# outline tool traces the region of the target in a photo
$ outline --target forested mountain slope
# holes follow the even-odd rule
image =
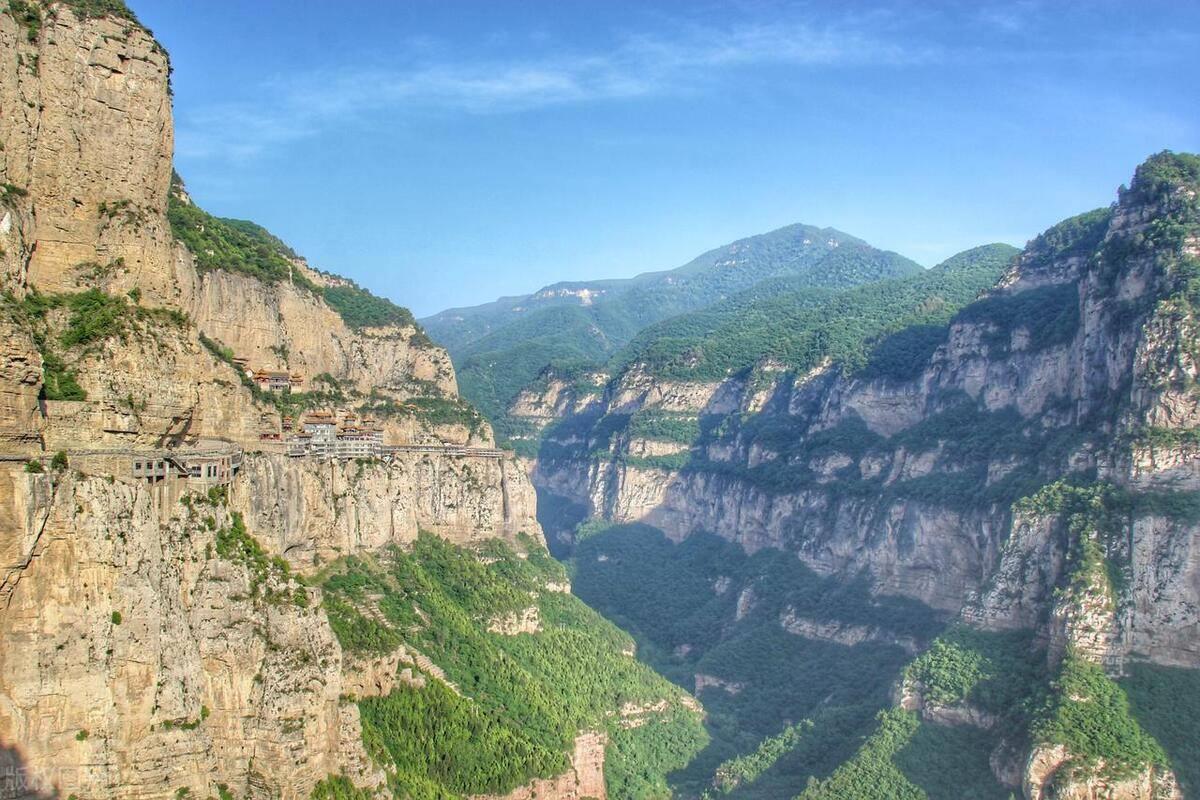
[[[878,250],[840,231],[797,224],[717,248],[672,271],[645,273],[630,279],[553,284],[531,295],[503,299],[481,306],[445,311],[421,321],[436,341],[445,345],[454,357],[464,395],[503,428],[504,412],[516,393],[548,366],[600,364],[648,325],[675,315],[704,307],[767,279],[788,277],[788,287],[836,289],[880,279],[916,273],[921,267],[894,253]]]
[[[732,715],[710,718],[714,744],[677,785],[738,796],[828,798],[993,796],[1146,798],[1197,793],[1194,744],[1200,731],[1161,700],[1172,687],[1194,686],[1200,662],[1200,494],[1195,306],[1200,257],[1200,157],[1162,152],[1143,163],[1114,205],[1061,222],[1032,241],[987,293],[957,310],[892,287],[874,313],[855,314],[874,287],[850,290],[855,303],[827,305],[778,337],[758,334],[753,298],[734,310],[664,323],[662,340],[649,332],[614,376],[548,376],[513,407],[546,429],[535,472],[543,521],[573,552],[582,596],[637,635],[650,662],[697,691],[701,700]],[[785,693],[797,706],[762,700],[822,657],[840,673],[862,665],[873,673],[853,686],[896,685],[895,695],[806,693],[802,676]],[[749,567],[696,550],[713,534],[745,551]],[[647,618],[673,590],[686,597],[679,621]],[[780,585],[769,577],[778,569],[795,576]]]

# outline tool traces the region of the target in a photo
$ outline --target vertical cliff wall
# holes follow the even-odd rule
[[[1145,163],[1114,206],[1064,222],[1033,241],[994,290],[956,315],[936,349],[905,376],[874,377],[828,365],[799,375],[771,362],[722,381],[692,382],[660,377],[637,363],[613,378],[599,402],[568,396],[571,390],[550,380],[545,398],[529,392],[512,412],[544,417],[547,409],[557,409],[533,477],[540,489],[586,507],[593,515],[616,522],[648,522],[677,540],[697,531],[712,531],[753,551],[763,547],[788,548],[821,573],[869,571],[879,592],[907,595],[955,613],[984,593],[988,625],[1027,626],[1042,623],[1054,588],[1062,582],[1063,537],[1012,517],[1011,503],[1060,478],[1114,484],[1131,496],[1126,542],[1110,544],[1110,552],[1130,577],[1115,647],[1172,663],[1198,665],[1197,527],[1182,510],[1197,487],[1195,321],[1189,281],[1197,263],[1197,180],[1189,158],[1164,154]],[[664,422],[691,433],[680,439]]]
[[[167,54],[122,6],[32,1],[0,13],[0,291],[0,702],[0,746],[22,796],[137,797],[195,796],[306,797],[326,776],[343,774],[356,786],[380,787],[385,779],[364,750],[357,706],[347,698],[343,674],[349,668],[322,605],[322,593],[299,577],[343,556],[411,542],[424,530],[465,545],[526,534],[540,542],[532,485],[513,459],[443,450],[403,453],[391,462],[318,462],[261,452],[260,432],[279,430],[280,410],[269,398],[253,391],[222,351],[207,344],[201,334],[264,368],[303,372],[308,390],[319,373],[347,397],[397,405],[417,395],[461,412],[447,423],[406,412],[386,426],[390,442],[490,445],[491,429],[459,401],[450,359],[414,326],[352,327],[321,293],[332,278],[295,259],[296,280],[266,280],[198,260],[174,238],[168,215],[173,137]],[[137,454],[213,441],[250,450],[236,479],[210,494],[176,480],[153,484],[131,476]]]

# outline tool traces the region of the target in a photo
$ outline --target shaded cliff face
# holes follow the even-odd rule
[[[1031,242],[992,290],[957,313],[943,330],[902,330],[878,342],[862,369],[828,361],[801,375],[766,357],[753,369],[711,381],[667,376],[652,363],[634,363],[611,379],[598,399],[574,382],[552,378],[513,407],[546,428],[533,480],[567,524],[543,515],[551,535],[570,535],[569,520],[585,514],[612,523],[648,522],[679,543],[713,532],[752,554],[790,553],[816,572],[848,585],[865,576],[878,601],[866,624],[848,625],[837,605],[780,611],[778,626],[799,638],[840,642],[851,648],[889,632],[885,611],[906,596],[1000,638],[934,644],[938,654],[957,648],[951,680],[985,687],[931,699],[919,680],[904,679],[910,693],[880,719],[863,747],[801,797],[846,797],[863,769],[886,771],[895,793],[961,781],[981,791],[1021,790],[1026,797],[1178,797],[1175,769],[1190,763],[1175,741],[1168,754],[1144,732],[1145,712],[1135,721],[1122,689],[1112,680],[1146,663],[1200,668],[1200,529],[1197,500],[1195,275],[1200,274],[1200,160],[1162,153],[1143,164],[1113,207],[1067,220]],[[697,690],[724,692],[743,715],[757,682],[736,660],[714,670],[717,654],[746,639],[735,627],[771,592],[771,608],[794,586],[743,591],[716,641],[670,640],[650,625],[635,628],[673,656],[654,655],[663,670],[697,667]],[[580,575],[596,573],[584,595],[621,619],[640,620],[603,570],[629,546],[594,522],[579,529]],[[796,763],[779,768],[766,761],[728,762],[716,772],[765,762],[769,779],[747,796],[768,796],[772,780],[798,791],[806,774]],[[941,741],[941,750],[959,752],[940,776],[923,769],[913,754]],[[808,745],[763,740],[759,749],[784,763]],[[649,582],[700,580],[670,559]],[[693,607],[716,605],[728,582],[708,576],[715,597]],[[1008,701],[997,703],[996,680],[1007,680]],[[1022,667],[1019,653],[1040,654]]]
[[[709,383],[661,379],[635,364],[610,382],[600,403],[551,427],[534,478],[540,488],[587,506],[593,514],[615,522],[647,521],[677,539],[703,529],[741,543],[746,549],[789,548],[822,573],[869,569],[880,591],[907,595],[948,611],[959,611],[1002,565],[1002,548],[1011,535],[1011,502],[1064,475],[1109,481],[1135,492],[1195,490],[1195,465],[1188,433],[1196,423],[1194,324],[1186,286],[1196,251],[1196,182],[1165,156],[1147,163],[1114,208],[1069,220],[1031,243],[996,289],[958,314],[931,355],[903,377],[869,378],[831,366],[800,376],[766,363],[752,373]],[[1143,509],[1134,519],[1134,548],[1156,556],[1133,560],[1132,605],[1144,611],[1123,634],[1125,649],[1148,644],[1138,625],[1155,626],[1181,662],[1200,664],[1192,628],[1196,605],[1192,526]],[[1062,546],[1045,530],[1031,538],[1048,551],[1035,558],[1010,546],[1003,557],[1040,571],[1000,585],[1028,598],[1002,612],[993,602],[990,625],[1034,625],[1059,576],[1053,553]],[[1175,605],[1170,626],[1153,619],[1154,598],[1168,596]],[[560,393],[539,406],[571,409]],[[537,398],[525,398],[525,408],[539,408]]]

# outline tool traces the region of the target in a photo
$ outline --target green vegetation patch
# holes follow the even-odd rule
[[[912,363],[895,369],[885,354],[871,360],[873,347],[891,335],[914,325],[945,325],[960,308],[994,283],[1016,250],[1005,245],[994,245],[972,251],[973,256],[914,274],[843,289],[819,289],[790,278],[767,281],[704,310],[668,320],[644,330],[613,361],[618,365],[645,363],[653,373],[667,377],[701,380],[720,379],[752,366],[764,358],[771,358],[804,373],[827,359],[852,372],[869,367],[869,376],[907,375]],[[899,353],[893,341],[890,352]]]
[[[1001,632],[982,631],[960,624],[948,629],[934,641],[933,645],[910,664],[904,673],[907,680],[919,682],[925,700],[941,705],[952,705],[964,702],[992,714],[1009,715],[1022,712],[1022,706],[1033,687],[1044,681],[1044,652],[1035,646],[1033,634],[1027,631]]]
[[[828,779],[811,782],[797,800],[957,800],[963,797],[964,788],[969,787],[968,796],[985,800],[1003,800],[1010,797],[1009,791],[997,783],[989,767],[989,755],[996,742],[987,732],[971,728],[945,728],[920,722],[916,713],[899,709],[892,709],[880,713],[876,729],[852,758],[837,768]]]
[[[1169,151],[1163,151],[1152,156],[1140,165],[1136,170],[1131,191],[1139,201],[1149,203],[1161,201],[1181,187],[1194,187],[1200,183],[1200,156],[1188,153],[1176,153]]]
[[[5,10],[19,26],[25,30],[27,42],[33,43],[38,40],[43,23],[42,14],[39,6],[30,0],[8,0]]]
[[[421,345],[430,343],[409,310],[376,296],[349,280],[331,275],[332,285],[321,287],[307,277],[303,270],[292,262],[298,257],[291,248],[264,228],[250,221],[215,217],[182,197],[182,180],[174,174],[168,205],[168,216],[174,236],[191,251],[199,271],[220,270],[244,274],[268,283],[288,282],[321,297],[353,329],[389,326],[413,326],[417,332],[415,343]]]
[[[251,577],[251,598],[260,598],[273,605],[289,603],[302,608],[308,606],[307,590],[299,577],[292,574],[288,563],[280,557],[269,556],[259,542],[250,535],[239,512],[232,512],[230,523],[217,531],[215,539],[215,552],[218,557],[247,568]]]
[[[1105,207],[1074,216],[1060,222],[1040,234],[1030,243],[1028,255],[1022,262],[1022,269],[1026,271],[1041,269],[1067,258],[1091,256],[1101,245],[1113,214],[1113,208]]]
[[[546,590],[546,584],[567,581],[565,570],[531,539],[521,541],[524,557],[496,540],[471,553],[423,533],[409,552],[393,549],[378,559],[350,558],[329,569],[324,579],[325,607],[344,650],[365,656],[389,652],[402,643],[420,651],[443,669],[454,690],[427,674],[424,688],[401,686],[386,697],[360,700],[367,750],[388,767],[397,786],[421,786],[430,798],[506,792],[536,777],[548,777],[563,772],[576,735],[585,730],[607,731],[611,741],[605,769],[613,795],[635,798],[662,797],[666,773],[683,766],[705,740],[698,713],[683,706],[684,695],[627,654],[631,639],[572,596]],[[494,619],[534,606],[539,610],[540,631],[509,636],[488,631]],[[652,705],[666,699],[670,710],[635,730],[623,728],[614,712],[625,704]]]
[[[659,531],[643,525],[613,526],[585,522],[579,529],[572,561],[574,592],[638,639],[638,657],[678,684],[691,689],[698,673],[723,681],[730,690],[712,686],[701,691],[711,742],[686,768],[671,777],[672,788],[683,797],[730,788],[735,797],[771,799],[796,795],[811,777],[822,777],[851,754],[873,726],[875,714],[889,703],[889,687],[902,671],[909,655],[892,638],[932,639],[942,625],[933,611],[908,599],[872,595],[868,581],[819,577],[791,553],[764,549],[750,557],[738,545],[700,532],[675,545]],[[878,639],[851,646],[790,633],[780,623],[788,614],[829,625],[861,626],[878,632]]]
[[[1152,736],[1144,731],[1132,713],[1125,691],[1104,673],[1103,668],[1069,652],[1060,667],[1051,698],[1032,729],[1037,741],[1065,745],[1070,757],[1055,779],[1078,780],[1098,773],[1107,779],[1118,780],[1134,776],[1149,766],[1167,766],[1169,761],[1165,752]]]
[[[409,326],[420,329],[410,311],[393,303],[389,300],[376,296],[352,283],[345,285],[328,286],[323,289],[322,294],[326,302],[341,315],[348,326],[354,329],[359,329],[368,327]]]
[[[473,433],[479,430],[486,424],[481,414],[467,402],[458,397],[420,396],[400,401],[381,395],[372,395],[362,407],[363,411],[379,417],[413,417],[429,426],[463,426]]]
[[[1128,676],[1119,681],[1127,695],[1131,712],[1141,728],[1158,741],[1167,755],[1185,797],[1194,797],[1200,790],[1200,686],[1200,670],[1160,666],[1148,663],[1136,662],[1128,666]]]
[[[700,437],[699,419],[693,414],[668,412],[655,409],[642,409],[631,416],[627,430],[630,437],[685,444],[690,444]]]
[[[921,724],[914,713],[897,709],[880,713],[878,727],[855,756],[836,770],[828,779],[812,783],[799,796],[799,800],[877,800],[882,797],[891,800],[925,800],[926,794],[906,778],[904,774],[892,761],[893,756],[911,742]]]
[[[414,774],[457,795],[505,792],[535,776],[548,777],[566,770],[568,763],[560,748],[545,746],[523,732],[516,721],[488,711],[475,702],[456,693],[439,681],[430,680],[420,689],[402,686],[384,697],[367,699],[360,702],[364,741],[372,755],[387,754],[387,763],[394,765],[399,776]]]
[[[85,356],[107,340],[114,338],[124,341],[133,333],[148,333],[152,335],[165,326],[181,328],[189,324],[186,315],[174,309],[144,308],[130,302],[129,297],[109,295],[97,288],[77,293],[45,294],[32,291],[20,300],[7,292],[0,301],[0,307],[20,327],[29,333],[42,358],[44,398],[48,400],[86,400],[86,393],[78,382],[76,370],[68,364],[67,356],[74,361]]]
[[[374,800],[376,794],[372,791],[357,788],[347,777],[340,775],[338,776],[330,776],[320,782],[315,786],[310,794],[310,800]],[[226,788],[221,794],[221,800],[232,800],[232,796]],[[422,800],[418,794],[413,800]]]
[[[739,756],[724,762],[715,770],[713,784],[719,793],[727,794],[744,784],[753,783],[767,770],[774,766],[782,756],[796,748],[805,735],[809,735],[814,726],[811,720],[805,720],[800,723],[787,726],[779,733],[762,739],[753,752],[748,754]]]
[[[260,235],[240,221],[231,221],[216,217],[181,198],[182,184],[176,174],[169,197],[168,216],[173,235],[191,251],[199,271],[220,270],[245,274],[267,283],[289,282],[319,294],[319,289],[289,259],[278,240]]]

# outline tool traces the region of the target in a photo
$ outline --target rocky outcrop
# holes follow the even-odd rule
[[[160,498],[146,488],[64,473],[36,475],[7,469],[0,516],[11,535],[4,539],[0,620],[0,737],[16,746],[26,770],[50,782],[60,796],[157,797],[185,788],[197,796],[215,795],[217,784],[225,784],[239,797],[265,791],[301,798],[325,775],[368,764],[357,732],[357,708],[342,702],[341,650],[319,607],[319,593],[294,582],[287,574],[240,557],[220,542],[232,519],[222,506],[176,504],[168,523],[161,523]],[[355,779],[367,785],[381,778],[366,768]]]
[[[347,659],[344,665],[343,689],[345,693],[357,699],[388,696],[399,684],[407,685],[418,689],[425,686],[425,677],[419,671],[415,672],[417,654],[409,652],[409,648],[402,645],[391,653],[367,659],[355,658]]]
[[[583,413],[603,399],[602,389],[609,377],[603,372],[587,373],[578,381],[559,374],[553,367],[547,367],[534,385],[519,392],[508,409],[508,415],[527,424],[535,431],[540,431],[553,422],[566,416]]]
[[[489,623],[487,628],[489,632],[507,636],[514,636],[520,634],[535,634],[541,630],[540,612],[537,606],[530,606],[518,611],[511,611],[493,618]]]
[[[273,407],[252,398],[230,366],[219,360],[198,343],[192,328],[162,316],[135,316],[122,336],[97,343],[71,362],[78,381],[86,393],[86,400],[44,400],[43,444],[47,451],[133,447],[154,448],[201,439],[220,439],[252,447],[259,446],[259,433],[278,424],[279,414]]]
[[[1063,775],[1064,765],[1069,764],[1069,754],[1062,744],[1038,748],[1032,753],[1026,766],[1022,789],[1026,800],[1142,800],[1182,800],[1183,796],[1172,773],[1151,767],[1130,778],[1114,780],[1096,776],[1083,780],[1075,780],[1069,775]]]
[[[780,618],[780,626],[790,634],[817,641],[831,642],[847,646],[852,646],[867,642],[878,642],[897,645],[912,655],[919,651],[918,643],[914,637],[899,636],[878,626],[872,626],[849,623],[836,620],[821,620],[799,615],[793,608],[786,608]]]
[[[737,695],[745,689],[744,683],[724,680],[715,676],[697,672],[694,676],[694,689],[693,694],[698,696],[706,689],[713,688],[724,692],[730,695]]]

